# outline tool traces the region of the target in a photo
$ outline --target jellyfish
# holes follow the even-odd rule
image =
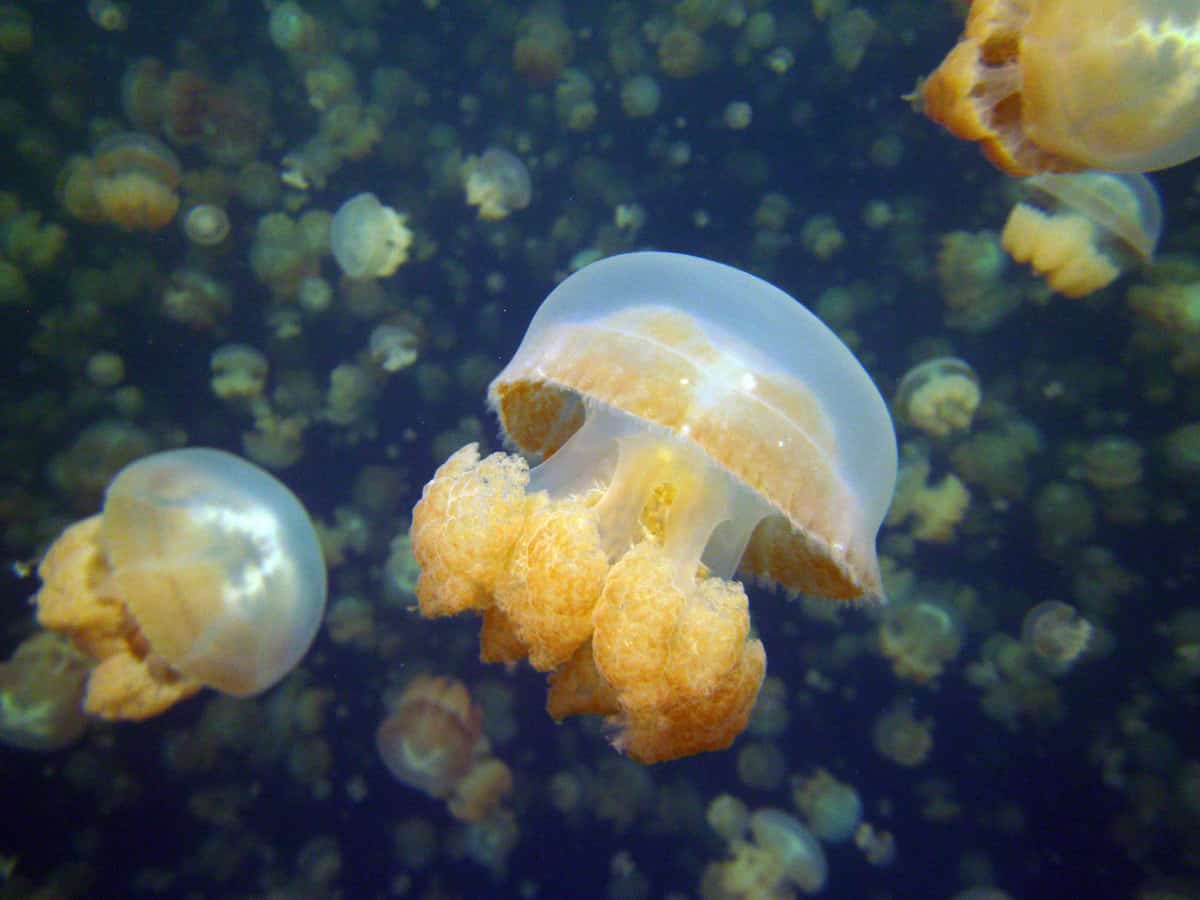
[[[1178,165],[1200,154],[1200,88],[1194,76],[1200,47],[1200,13],[1193,0],[976,0],[971,5],[964,36],[918,90],[924,114],[959,137],[980,143],[986,157],[1000,169],[1014,176],[1093,169],[1116,172],[1146,172]]]
[[[352,279],[382,278],[392,275],[408,258],[408,251],[413,235],[406,225],[407,217],[382,204],[373,193],[362,193],[351,198],[340,207],[333,218],[330,230],[330,238],[333,255],[344,273]]]
[[[1001,236],[1002,247],[1019,263],[1029,263],[1054,291],[1073,298],[1083,297],[1112,283],[1129,264],[1150,262],[1162,229],[1162,207],[1156,188],[1145,176],[1091,172],[1072,175],[1039,175],[1025,180],[1032,203],[1020,202],[1011,211]]]
[[[468,204],[478,207],[479,219],[498,220],[505,218],[513,211],[523,209],[529,205],[531,197],[531,182],[528,170],[520,159],[505,149],[490,146],[480,157],[470,157],[463,165],[464,186]]]
[[[461,821],[480,822],[497,807],[512,785],[511,772],[506,764],[490,755],[487,739],[483,735],[483,713],[461,680],[419,674],[410,681],[376,731],[376,746],[381,758],[391,774],[399,781],[433,798],[445,799],[452,814]]]
[[[481,650],[486,662],[528,661],[550,675],[549,713],[557,719],[582,713],[605,715],[616,732],[615,745],[638,761],[651,762],[727,747],[744,728],[766,668],[762,643],[750,637],[748,600],[734,570],[798,591],[840,599],[883,596],[874,539],[892,495],[896,474],[896,439],[886,405],[861,365],[829,329],[784,292],[733,268],[676,253],[632,253],[597,262],[568,278],[541,304],[516,354],[488,389],[507,439],[540,462],[534,469],[520,456],[497,453],[481,460],[476,444],[461,448],[439,469],[414,510],[410,539],[420,571],[416,591],[422,614],[432,618],[470,610],[482,613]]]
[[[1061,601],[1044,601],[1031,608],[1026,614],[1022,623],[1022,642],[1053,672],[1061,672],[1071,667],[1087,648],[1094,630],[1092,624],[1082,617],[1074,607]]]
[[[812,776],[795,781],[793,787],[793,799],[797,806],[804,814],[810,829],[819,838],[830,843],[840,843],[848,841],[854,836],[862,818],[862,801],[856,789],[851,785],[840,781],[825,769],[818,769]]]
[[[978,377],[969,364],[955,357],[939,357],[921,363],[910,369],[902,378],[897,389],[895,405],[900,418],[933,437],[942,437],[969,429],[981,399]]]
[[[198,204],[188,211],[183,218],[183,226],[185,234],[190,241],[198,246],[209,247],[216,246],[222,243],[228,235],[231,227],[228,215],[222,207],[211,204]]]
[[[84,689],[92,662],[63,638],[50,632],[40,631],[21,643],[8,661],[0,664],[0,743],[26,750],[51,751],[71,745],[85,733],[89,721],[81,708]]]
[[[298,663],[313,640],[323,614],[326,591],[325,569],[314,527],[299,500],[272,476],[239,458],[218,450],[192,448],[155,453],[123,468],[108,487],[101,513],[70,526],[55,542],[38,568],[43,584],[36,598],[40,624],[65,636],[97,663],[89,676],[84,706],[88,713],[110,719],[146,719],[207,686],[237,697],[255,695],[274,685]]]
[[[174,217],[180,202],[176,191],[181,179],[181,167],[175,156],[162,142],[150,135],[138,132],[121,132],[104,139],[94,149],[92,158],[93,172],[91,187],[103,219],[124,229],[158,230],[168,224]]]

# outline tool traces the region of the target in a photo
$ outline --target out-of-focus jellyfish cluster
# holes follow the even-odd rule
[[[454,453],[428,485],[413,515],[412,546],[421,571],[416,592],[425,616],[443,616],[474,609],[482,614],[481,649],[485,661],[525,660],[551,674],[548,708],[556,718],[582,713],[608,716],[620,730],[616,744],[635,758],[649,762],[725,747],[745,726],[764,673],[763,644],[749,639],[748,602],[741,584],[726,580],[738,567],[797,589],[844,598],[882,593],[873,538],[894,483],[892,423],[878,393],[843,344],[781,292],[738,271],[692,257],[638,253],[593,265],[560,286],[541,307],[517,353],[489,388],[489,397],[513,443],[543,460],[533,471],[521,458],[497,454],[482,460],[473,445]],[[808,366],[790,367],[785,349],[798,341],[807,347]],[[789,482],[783,456],[806,458]],[[837,461],[835,446],[851,455]]]

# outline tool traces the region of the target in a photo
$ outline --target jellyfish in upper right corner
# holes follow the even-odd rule
[[[678,254],[647,252],[617,256],[587,266],[562,283],[541,305],[513,359],[492,383],[488,394],[508,439],[540,464],[500,452],[481,460],[475,444],[459,449],[436,473],[413,512],[411,547],[421,570],[416,588],[422,614],[430,618],[472,610],[482,615],[481,650],[487,662],[529,662],[550,675],[550,715],[600,714],[610,717],[618,747],[645,763],[727,747],[745,727],[766,668],[764,646],[751,635],[747,594],[733,574],[738,570],[792,589],[844,600],[883,595],[874,541],[896,485],[896,438],[886,405],[866,371],[834,333],[786,293],[746,273],[708,260]]]
[[[1195,74],[1200,64],[1200,7],[1192,0],[974,0],[962,38],[919,89],[922,112],[959,137],[980,143],[988,160],[1008,174],[1019,176],[1090,169],[1117,172],[1146,172],[1175,166],[1200,155],[1200,81]]]
[[[1074,298],[1084,297],[1110,284],[1129,266],[1150,262],[1161,234],[1163,217],[1161,201],[1154,185],[1144,175],[1089,172],[1070,175],[1038,175],[1025,180],[1029,202],[1021,201],[1011,211],[1000,238],[1004,248],[1016,262],[1029,264],[1055,292]]]
[[[260,468],[221,450],[190,448],[153,454],[124,467],[107,489],[102,513],[71,525],[54,543],[37,569],[44,584],[36,597],[40,625],[63,636],[96,663],[88,677],[84,708],[87,713],[109,719],[141,720],[159,714],[206,685],[235,696],[254,696],[275,684],[299,662],[314,638],[325,608],[326,571],[314,526],[300,502],[286,487]]]

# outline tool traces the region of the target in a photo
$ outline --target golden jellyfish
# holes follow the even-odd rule
[[[8,661],[0,664],[0,743],[26,750],[51,751],[70,745],[84,734],[89,723],[82,706],[85,686],[92,662],[63,638],[50,632],[41,631],[21,643]]]
[[[1036,605],[1027,612],[1022,623],[1022,641],[1038,659],[1049,666],[1052,671],[1060,672],[1070,667],[1083,653],[1090,643],[1094,628],[1072,605],[1058,601],[1046,601]]]
[[[199,246],[212,247],[221,244],[229,234],[231,225],[228,215],[222,207],[211,204],[198,204],[189,210],[183,218],[183,229],[189,241]]]
[[[345,202],[334,215],[330,228],[330,240],[332,252],[342,271],[352,279],[380,278],[392,275],[408,258],[408,249],[414,237],[406,225],[407,217],[382,204],[373,193],[361,193]]]
[[[1144,172],[1175,166],[1200,154],[1200,84],[1194,75],[1200,63],[1200,10],[1193,0],[976,0],[971,5],[963,37],[919,89],[924,114],[961,138],[980,143],[987,158],[1006,173],[1018,176],[1089,169],[1120,172]]]
[[[459,449],[436,473],[413,512],[412,546],[420,571],[416,592],[423,615],[434,618],[470,610],[482,613],[481,650],[486,662],[528,660],[538,670],[550,672],[550,715],[603,714],[619,729],[615,746],[646,763],[727,747],[744,728],[766,669],[762,643],[749,637],[748,599],[735,570],[793,590],[846,600],[883,594],[874,540],[892,495],[896,473],[895,437],[886,405],[864,369],[831,330],[785,293],[744,272],[705,259],[648,251],[601,260],[568,277],[541,305],[513,359],[491,384],[488,397],[510,442],[541,462],[531,470],[524,458],[499,452],[481,460],[475,444]]]
[[[512,787],[511,772],[503,762],[490,755],[488,742],[483,733],[483,714],[463,683],[455,679],[419,674],[410,681],[376,730],[376,747],[386,767],[397,780],[433,798],[447,800],[450,811],[458,819],[470,822],[483,821]]]
[[[72,525],[57,539],[38,568],[43,584],[36,598],[40,624],[67,637],[97,663],[89,676],[84,707],[88,713],[111,719],[142,719],[154,716],[206,686],[237,697],[258,694],[276,683],[299,662],[314,638],[325,607],[326,574],[315,529],[299,500],[274,477],[236,456],[212,449],[182,449],[153,454],[125,467],[107,488],[102,513]]]
[[[572,34],[565,22],[552,10],[546,9],[537,11],[525,17],[518,23],[512,58],[514,69],[527,81],[535,85],[546,85],[556,80],[562,73],[572,57],[574,47]]]
[[[1090,172],[1072,175],[1040,175],[1025,180],[1031,202],[1020,202],[1011,210],[1000,239],[1004,248],[1018,263],[1029,263],[1055,292],[1074,298],[1083,297],[1112,283],[1131,262],[1146,263],[1152,259],[1162,228],[1162,206],[1156,188],[1145,176]]]
[[[933,437],[942,437],[969,429],[981,399],[978,376],[967,362],[956,357],[939,357],[921,363],[911,368],[903,377],[898,385],[895,406],[901,420],[906,422]]]
[[[174,218],[180,202],[177,192],[181,176],[180,164],[173,153],[158,139],[140,132],[122,132],[110,136],[99,143],[93,153],[93,188],[96,201],[104,220],[127,230],[141,229],[156,230],[165,226]]]
[[[478,209],[478,218],[492,221],[506,218],[511,212],[526,208],[530,203],[532,192],[531,178],[527,168],[521,160],[509,151],[496,147],[490,147],[479,157],[472,156],[465,161],[462,171],[467,202]]]

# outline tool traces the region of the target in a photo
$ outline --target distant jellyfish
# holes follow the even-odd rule
[[[313,640],[325,609],[325,568],[314,527],[300,502],[287,488],[263,470],[231,454],[209,449],[182,449],[155,454],[124,467],[107,489],[102,513],[70,526],[54,543],[38,568],[44,585],[36,596],[39,623],[62,635],[97,662],[88,679],[85,711],[109,719],[144,719],[160,713],[205,685],[234,696],[254,696],[275,684],[297,664]]]
[[[1141,481],[1143,473],[1142,463],[1144,451],[1136,441],[1124,435],[1108,435],[1099,438],[1086,447],[1083,453],[1084,476],[1088,483],[1100,491],[1115,491],[1132,487]]]
[[[154,57],[143,57],[130,64],[126,69],[121,82],[121,103],[123,112],[132,124],[141,131],[152,131],[158,128],[163,115],[164,91],[167,75],[165,65]]]
[[[380,278],[392,275],[408,258],[408,252],[413,236],[406,224],[407,217],[382,204],[373,193],[361,193],[346,201],[335,214],[330,229],[331,250],[341,269],[348,277],[356,279]]]
[[[85,733],[88,723],[82,704],[85,686],[92,664],[89,658],[73,648],[69,641],[51,632],[41,631],[21,643],[8,661],[0,664],[0,744],[27,750],[51,751],[70,745]]]
[[[410,328],[400,324],[384,323],[376,327],[369,336],[368,352],[372,362],[384,372],[390,374],[400,371],[414,364],[418,359],[419,338]]]
[[[124,31],[128,26],[129,10],[126,4],[110,0],[88,0],[87,8],[89,16],[94,23],[103,30],[111,32]]]
[[[945,437],[953,433],[968,430],[981,400],[978,376],[967,362],[955,357],[939,357],[921,363],[911,368],[903,377],[898,385],[895,406],[901,420],[934,437]]]
[[[1022,623],[1022,642],[1033,651],[1036,657],[1056,671],[1061,671],[1071,666],[1086,649],[1091,639],[1094,628],[1072,605],[1058,601],[1046,601],[1036,605],[1027,612]]]
[[[933,747],[932,720],[915,718],[908,703],[897,702],[878,716],[872,730],[873,746],[880,755],[904,767],[915,767],[924,763]]]
[[[224,209],[214,204],[198,204],[188,211],[183,218],[183,228],[188,239],[196,245],[206,247],[216,246],[222,243],[230,232],[230,223],[228,215]]]
[[[376,745],[382,760],[396,779],[432,797],[441,798],[448,796],[471,768],[476,750],[482,738],[482,712],[473,702],[465,685],[455,679],[420,675],[411,680],[376,731]]]
[[[479,218],[486,220],[498,220],[506,218],[511,212],[526,208],[531,201],[532,185],[528,170],[522,161],[509,151],[496,147],[490,147],[479,158],[471,157],[463,165],[464,186],[467,202],[478,209]]]
[[[512,58],[513,68],[528,82],[535,85],[546,85],[557,79],[570,61],[574,47],[571,31],[562,19],[548,10],[540,10],[525,17],[518,23]]]
[[[1003,248],[1019,263],[1029,263],[1054,291],[1069,297],[1083,297],[1112,283],[1130,264],[1150,262],[1162,230],[1162,207],[1156,188],[1145,176],[1091,172],[1072,175],[1040,175],[1023,182],[1031,194],[1031,203],[1019,202],[1011,211],[1001,236]]]
[[[93,152],[93,187],[95,198],[104,220],[128,230],[156,230],[165,226],[174,218],[180,202],[177,192],[181,177],[181,167],[175,156],[162,142],[150,135],[138,132],[122,132],[110,136],[99,143]]]
[[[963,37],[919,90],[924,113],[959,137],[980,143],[988,160],[1008,174],[1020,176],[1043,172],[1091,169],[1121,172],[1145,172],[1177,165],[1200,154],[1200,90],[1194,73],[1200,45],[1200,11],[1193,0],[976,0],[971,5]]]
[[[794,784],[793,799],[797,806],[804,814],[810,829],[819,838],[830,843],[840,843],[848,841],[854,836],[862,817],[862,802],[858,792],[852,785],[840,781],[825,769],[818,769],[811,777],[801,779]]]
[[[820,892],[826,884],[828,869],[826,858],[819,842],[798,819],[780,810],[767,808],[755,811],[750,818],[749,826],[756,845],[763,849],[769,850],[782,869],[784,885],[794,886],[804,893],[811,894]]]

